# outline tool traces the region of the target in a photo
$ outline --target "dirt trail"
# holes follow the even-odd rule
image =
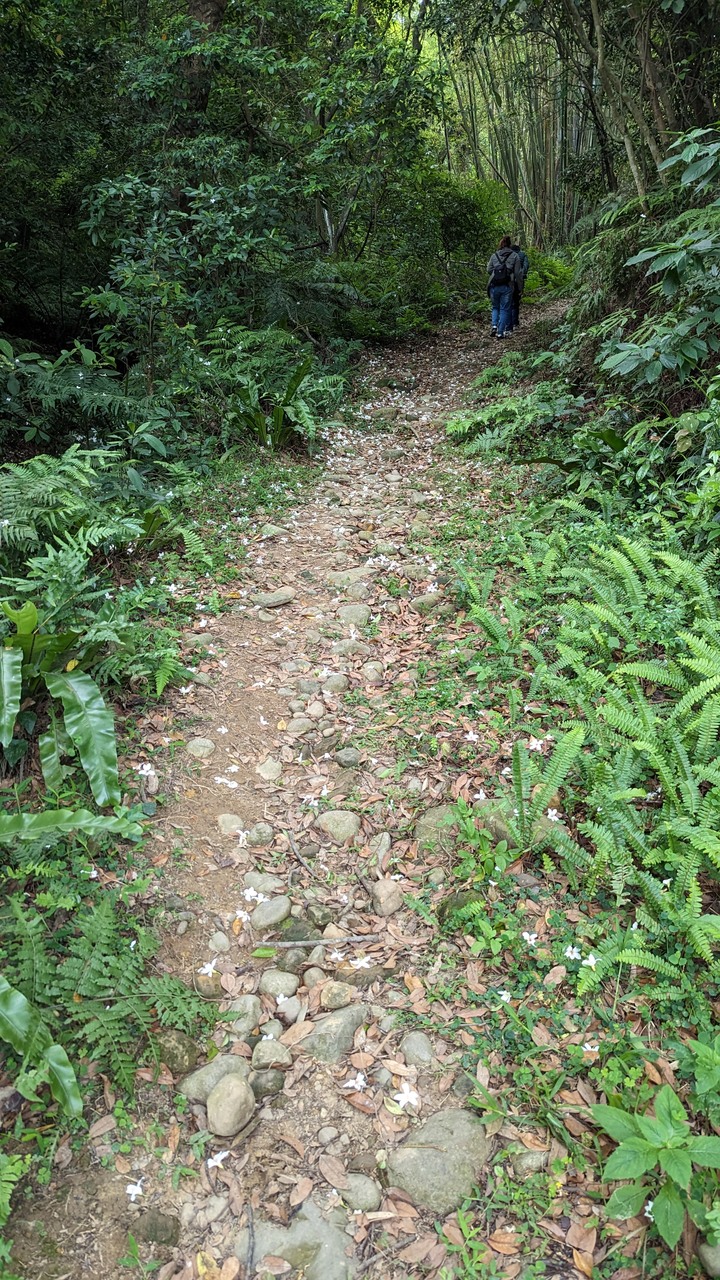
[[[160,858],[178,847],[184,856],[167,861],[158,897],[165,907],[163,965],[222,1004],[239,1001],[236,1030],[227,1024],[216,1033],[217,1046],[254,1085],[258,1100],[249,1128],[238,1136],[211,1138],[188,1154],[188,1134],[211,1128],[201,1086],[183,1112],[175,1112],[172,1089],[147,1088],[145,1124],[151,1136],[112,1162],[112,1133],[95,1137],[92,1168],[72,1174],[13,1231],[26,1260],[39,1224],[57,1242],[43,1262],[34,1253],[32,1275],[72,1279],[133,1274],[116,1265],[130,1231],[159,1233],[138,1217],[153,1207],[181,1222],[179,1241],[154,1248],[164,1265],[158,1275],[228,1280],[255,1275],[303,1276],[307,1280],[438,1275],[447,1255],[432,1224],[449,1211],[442,1195],[430,1209],[410,1185],[398,1190],[392,1151],[413,1148],[418,1127],[436,1112],[461,1111],[467,1087],[456,1043],[402,1040],[430,1009],[426,996],[443,958],[423,917],[403,902],[424,888],[438,898],[449,875],[443,837],[418,843],[417,818],[452,799],[453,768],[405,768],[392,731],[394,706],[418,687],[418,657],[442,614],[442,584],[424,547],[453,512],[432,471],[444,447],[444,423],[479,370],[498,359],[503,350],[479,330],[452,330],[364,360],[364,374],[374,394],[356,409],[363,426],[334,434],[314,495],[276,530],[257,528],[232,612],[195,628],[194,640],[218,662],[211,684],[177,696],[187,740],[206,739],[213,753],[199,760],[180,747],[160,784],[176,797],[154,829]],[[445,1156],[435,1172],[438,1187],[452,1187],[459,1154],[469,1147],[469,1180],[484,1139],[451,1128]],[[280,949],[273,958],[251,958],[259,941],[279,939],[312,944]],[[255,604],[253,596],[288,588],[286,604]],[[428,1167],[444,1146],[436,1132],[426,1141]],[[142,1177],[142,1196],[130,1207],[125,1185]],[[392,577],[409,587],[409,595],[387,592]],[[276,923],[257,928],[258,912]]]

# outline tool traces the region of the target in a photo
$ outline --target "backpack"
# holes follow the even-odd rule
[[[512,283],[514,278],[513,272],[508,265],[508,261],[513,252],[512,250],[505,251],[505,256],[501,258],[499,252],[494,255],[497,263],[493,270],[489,283],[489,288],[506,286]]]

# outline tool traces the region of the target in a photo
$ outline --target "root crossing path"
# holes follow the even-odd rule
[[[275,1275],[320,1280],[453,1275],[447,1242],[459,1239],[455,1211],[483,1181],[493,1139],[466,1102],[472,1086],[456,1033],[443,1032],[452,1011],[434,991],[447,965],[466,968],[461,939],[441,940],[429,912],[452,888],[450,806],[467,780],[439,739],[437,752],[414,752],[406,711],[422,699],[424,655],[456,633],[456,612],[431,549],[454,516],[454,494],[474,492],[481,507],[489,492],[482,468],[447,450],[443,426],[477,373],[504,350],[477,331],[448,331],[391,353],[366,357],[364,371],[371,394],[355,411],[365,422],[334,435],[315,492],[280,525],[258,526],[232,612],[196,627],[191,639],[218,661],[210,682],[177,699],[186,740],[161,786],[176,797],[157,824],[157,851],[184,850],[179,866],[168,860],[158,897],[166,930],[162,964],[219,1004],[227,1019],[216,1032],[217,1056],[209,1060],[182,1036],[159,1033],[169,1089],[148,1085],[149,1140],[117,1155],[117,1132],[91,1130],[95,1167],[71,1186],[74,1206],[89,1184],[88,1228],[77,1244],[77,1222],[56,1221],[64,1267],[35,1274],[106,1277],[133,1274],[117,1264],[132,1231],[143,1257],[160,1260],[159,1276],[233,1280]],[[131,1206],[125,1186],[140,1180],[141,1192]],[[458,707],[452,729],[472,730]]]

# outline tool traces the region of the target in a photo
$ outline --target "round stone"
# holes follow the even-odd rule
[[[152,1038],[160,1061],[164,1062],[174,1076],[179,1076],[188,1072],[194,1067],[199,1055],[198,1045],[187,1035],[176,1028],[167,1028],[156,1033]]]
[[[271,782],[277,781],[282,776],[282,763],[273,757],[269,757],[257,766],[255,772],[266,781]]]
[[[258,1101],[266,1097],[275,1096],[282,1092],[285,1081],[284,1071],[277,1069],[270,1069],[252,1073],[249,1082],[255,1097]]]
[[[315,722],[306,716],[300,715],[294,715],[287,727],[287,732],[295,736],[300,736],[315,729]]]
[[[228,813],[218,814],[217,824],[221,834],[228,836],[237,834],[244,829],[243,819],[236,814]]]
[[[219,953],[227,953],[230,949],[230,942],[226,934],[219,930],[213,933],[209,940],[209,946],[210,950]]]
[[[349,746],[337,751],[334,758],[336,763],[345,769],[355,769],[360,763],[360,753],[355,747]]]
[[[320,1000],[322,1008],[329,1010],[335,1010],[343,1008],[350,1004],[355,994],[354,988],[345,983],[337,981],[327,981],[322,989]]]
[[[316,825],[336,843],[342,845],[356,838],[361,828],[361,820],[357,815],[349,811],[339,810],[331,810],[320,815],[316,820]]]
[[[373,1179],[363,1174],[350,1172],[347,1176],[347,1185],[340,1193],[343,1199],[350,1209],[362,1212],[374,1212],[379,1208],[382,1198],[382,1191],[380,1185]]]
[[[361,668],[361,673],[366,683],[374,686],[378,686],[384,683],[385,676],[383,665],[379,662],[367,662]]]
[[[232,1001],[228,1011],[235,1015],[234,1019],[230,1025],[233,1032],[239,1039],[246,1040],[257,1027],[263,1012],[263,1005],[256,995],[243,995]]]
[[[197,737],[188,742],[186,748],[187,752],[196,758],[201,760],[210,758],[213,754],[216,748],[215,744],[212,740],[201,737]]]
[[[346,626],[362,628],[366,626],[371,616],[371,610],[368,605],[359,603],[341,606],[337,612],[339,620]]]
[[[412,1031],[405,1035],[401,1041],[400,1048],[408,1066],[423,1067],[430,1065],[434,1059],[434,1051],[432,1043],[428,1036],[420,1031]]]
[[[294,974],[275,969],[268,969],[262,974],[259,985],[260,994],[270,995],[276,999],[280,996],[291,997],[295,995],[299,985],[299,978]]]
[[[348,689],[349,682],[348,677],[342,674],[337,673],[329,675],[325,680],[323,686],[323,691],[333,693],[341,693]]]
[[[251,924],[255,930],[268,929],[281,923],[291,914],[291,900],[286,896],[280,896],[259,904],[251,914]]]
[[[252,1056],[252,1066],[254,1070],[266,1070],[272,1067],[289,1067],[292,1063],[292,1055],[287,1047],[274,1038],[262,1039],[255,1045]]]
[[[301,1003],[297,996],[293,996],[284,1000],[278,1004],[277,1011],[280,1018],[289,1026],[296,1021],[300,1014],[302,1007]]]
[[[191,1102],[206,1103],[211,1093],[226,1075],[239,1075],[244,1078],[248,1073],[248,1066],[242,1059],[230,1054],[218,1054],[215,1058],[186,1077],[177,1088],[177,1092],[188,1098]]]
[[[319,1130],[317,1135],[318,1141],[321,1145],[325,1146],[339,1137],[339,1131],[334,1126],[324,1126]]]
[[[310,967],[305,972],[303,978],[304,984],[306,988],[310,989],[320,983],[325,981],[326,975],[324,971],[318,967]]]
[[[296,597],[296,589],[285,586],[272,591],[260,592],[254,594],[249,597],[251,602],[265,609],[273,609],[289,603]]]
[[[243,882],[247,887],[255,889],[258,892],[267,895],[274,895],[282,892],[284,886],[284,882],[281,878],[270,873],[255,871],[248,871],[243,878]]]
[[[246,1079],[236,1074],[231,1074],[224,1077],[214,1088],[207,1099],[208,1129],[216,1135],[223,1137],[232,1137],[241,1131],[248,1123],[254,1114],[255,1098],[252,1090]]]

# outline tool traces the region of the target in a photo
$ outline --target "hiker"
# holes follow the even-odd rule
[[[529,259],[527,255],[522,249],[518,239],[518,243],[512,244],[512,250],[518,257],[520,261],[522,270],[522,283],[520,287],[515,283],[513,289],[513,293],[511,326],[512,330],[519,328],[520,320],[520,303],[529,271],[530,267]]]
[[[512,248],[511,237],[506,235],[502,238],[498,247],[489,260],[487,268],[489,278],[488,291],[492,308],[492,335],[498,339],[504,339],[512,329],[512,307],[514,285],[522,289],[522,269],[519,256]]]

